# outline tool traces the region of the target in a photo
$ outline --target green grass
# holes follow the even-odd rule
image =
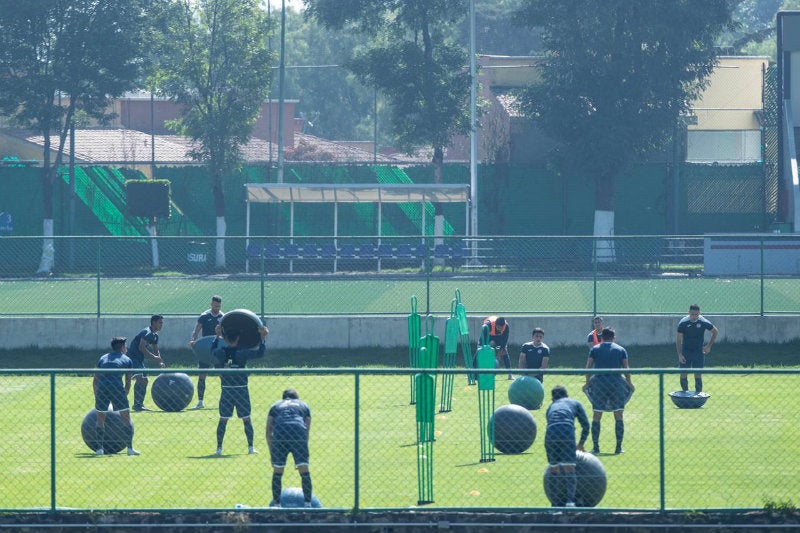
[[[334,354],[307,352],[272,354],[250,375],[258,456],[248,456],[241,422],[231,419],[225,439],[225,457],[213,458],[219,389],[217,378],[209,377],[206,401],[212,408],[200,411],[135,413],[135,444],[144,455],[94,458],[80,436],[80,422],[93,403],[90,373],[73,370],[55,376],[55,483],[58,507],[85,509],[225,509],[239,502],[258,508],[269,501],[270,466],[263,433],[266,410],[285,387],[296,387],[312,408],[311,467],[316,493],[326,507],[349,509],[355,504],[355,397],[358,390],[358,447],[359,505],[363,508],[409,508],[417,502],[416,457],[414,407],[410,405],[409,376],[391,374],[387,366],[404,365],[405,351],[362,351]],[[718,346],[714,353],[737,372],[705,375],[706,390],[713,396],[701,410],[678,410],[660,393],[658,374],[634,375],[637,390],[626,410],[625,455],[600,455],[607,471],[608,489],[600,508],[658,509],[660,505],[659,479],[659,414],[663,400],[666,507],[684,509],[761,508],[765,501],[785,501],[800,492],[800,464],[785,459],[794,455],[798,436],[796,420],[800,399],[797,394],[798,374],[767,374],[752,368],[755,354],[760,366],[799,367],[798,344],[770,346],[744,345]],[[541,484],[545,465],[543,410],[533,411],[540,432],[531,449],[520,455],[497,454],[495,463],[480,463],[477,390],[458,374],[452,396],[453,411],[436,415],[437,441],[434,446],[434,506],[452,508],[505,507],[548,507]],[[0,427],[4,427],[4,447],[0,457],[2,509],[30,509],[50,506],[50,377],[7,370],[0,374]],[[97,353],[0,352],[2,366],[79,369],[92,366]],[[629,347],[635,368],[673,366],[672,346]],[[567,386],[572,396],[589,405],[581,391],[582,374],[547,375],[545,390],[559,382]],[[578,348],[560,353],[556,369],[581,368],[586,352]],[[613,447],[613,421],[605,414],[600,446],[606,451]],[[507,379],[497,380],[496,407],[506,403]],[[192,368],[188,352],[173,357],[175,367]],[[284,486],[299,486],[299,475],[287,468]],[[677,375],[664,375],[664,391],[677,389]],[[349,370],[321,367],[369,365],[357,377]],[[280,365],[276,372],[263,369]]]
[[[761,312],[761,281],[757,278],[698,278],[598,279],[596,289],[591,279],[536,279],[489,276],[482,279],[445,276],[431,276],[429,292],[425,277],[364,275],[359,277],[342,276],[335,277],[267,278],[264,287],[264,310],[266,314],[408,314],[410,295],[418,295],[420,310],[430,309],[431,313],[448,313],[455,289],[459,289],[470,313],[492,312],[501,309],[507,313],[560,313],[565,314],[592,313],[595,308],[601,313],[650,314],[684,314],[687,301],[702,301],[704,307],[729,314],[756,314]],[[207,277],[194,279],[153,277],[155,278],[102,279],[99,285],[99,299],[96,279],[1,280],[0,285],[8,309],[16,315],[59,314],[95,314],[99,308],[101,314],[120,315],[148,315],[156,308],[163,314],[192,315],[207,302],[207,294],[224,293],[227,301],[236,301],[238,306],[261,311],[261,287],[258,278]],[[767,313],[800,313],[800,279],[766,278],[763,287],[763,310]],[[503,291],[496,290],[501,280]]]

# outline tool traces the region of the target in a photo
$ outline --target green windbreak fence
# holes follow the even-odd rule
[[[271,497],[270,453],[264,436],[267,411],[286,388],[294,388],[311,409],[309,463],[314,495],[324,510],[410,509],[425,501],[424,509],[471,510],[550,510],[559,487],[544,483],[548,464],[545,446],[547,399],[540,409],[529,410],[509,403],[505,370],[471,370],[483,377],[497,373],[494,406],[481,416],[478,385],[469,385],[464,367],[453,368],[407,369],[255,368],[226,370],[227,374],[247,372],[257,454],[250,454],[243,425],[233,417],[227,425],[220,456],[216,456],[220,379],[212,370],[206,382],[204,409],[194,410],[197,368],[149,369],[151,380],[144,403],[153,411],[132,413],[133,435],[115,412],[107,416],[102,437],[104,456],[93,454],[99,443],[92,387],[94,369],[42,370],[0,370],[4,407],[0,412],[5,442],[0,459],[0,512],[43,512],[230,509],[267,507]],[[621,510],[663,511],[750,510],[789,505],[800,491],[800,463],[789,460],[797,450],[800,369],[738,368],[708,368],[704,370],[705,395],[689,394],[687,399],[672,400],[679,387],[678,369],[631,369],[635,392],[624,408],[623,454],[615,454],[615,420],[609,412],[601,421],[597,456],[577,455],[577,495],[581,513]],[[409,403],[409,377],[422,371],[432,376],[430,400],[436,399],[445,372],[452,373],[456,384],[449,413],[430,412],[432,438],[417,446],[417,406]],[[591,403],[582,390],[586,370],[549,367],[543,374],[546,390],[559,383],[591,413]],[[290,459],[282,479],[284,490],[300,492],[301,480]],[[482,462],[482,433],[490,446],[490,461]],[[612,371],[592,369],[593,380]],[[426,482],[426,498],[420,498],[420,481]],[[303,505],[286,497],[285,508]],[[126,455],[129,443],[142,455]],[[279,356],[265,364],[280,366]],[[420,461],[430,468],[420,474]]]
[[[636,165],[617,176],[615,187],[615,233],[647,235],[771,231],[777,215],[777,186],[773,144],[767,143],[764,162],[744,165],[715,165],[648,163]],[[593,232],[594,184],[583,176],[561,175],[545,168],[486,164],[478,167],[478,226],[481,235],[587,235]],[[125,220],[124,198],[119,189],[125,178],[137,174],[130,169],[86,166],[77,171],[82,198],[73,217],[70,213],[70,196],[66,167],[56,185],[54,202],[56,234],[132,234],[122,226],[134,222]],[[173,217],[158,222],[158,233],[164,235],[211,236],[216,233],[216,211],[212,195],[212,178],[203,167],[157,167],[155,178],[170,180],[173,203]],[[432,183],[434,174],[430,165],[400,167],[340,166],[293,162],[285,167],[287,183]],[[42,230],[42,190],[38,168],[0,168],[0,212],[10,213],[14,220],[13,235],[40,235]],[[274,182],[275,170],[265,167],[246,167],[223,178],[227,235],[246,234],[244,183]],[[356,236],[377,235],[377,207],[372,205],[340,205],[339,210],[339,234]],[[297,206],[294,223],[296,236],[331,235],[334,215],[333,206],[320,204]],[[420,235],[419,205],[383,206],[383,235]],[[289,234],[289,206],[254,205],[251,214],[258,234],[279,236]],[[446,224],[444,234],[467,234],[462,205],[442,205]],[[445,165],[441,183],[470,184],[469,168],[465,165]],[[426,234],[432,234],[432,205],[426,206]],[[104,196],[111,206],[97,205]],[[772,130],[765,130],[767,141],[771,142]],[[75,218],[75,227],[70,226],[70,218]]]

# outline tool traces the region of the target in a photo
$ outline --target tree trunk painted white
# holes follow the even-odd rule
[[[53,219],[43,219],[43,245],[39,268],[38,267],[37,274],[42,275],[50,275],[54,266],[54,257],[55,251],[54,247],[53,232],[54,223]]]
[[[153,267],[158,269],[160,262],[159,255],[159,251],[157,238],[157,229],[155,224],[151,222],[151,224],[147,226],[147,230],[151,238],[151,248]]]
[[[224,216],[218,216],[216,219],[216,229],[218,238],[215,245],[216,257],[215,266],[219,269],[224,269],[226,266],[225,245],[226,225],[226,220]]]
[[[434,215],[434,246],[441,245],[445,242],[442,237],[444,233],[444,216],[440,214]],[[440,266],[445,264],[445,258],[434,258],[433,261],[435,265]]]
[[[600,210],[596,210],[594,216],[594,237],[614,236],[614,211]],[[598,262],[615,262],[615,248],[613,239],[597,239],[596,244],[596,256]]]

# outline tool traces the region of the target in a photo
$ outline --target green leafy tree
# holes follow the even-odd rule
[[[521,95],[525,112],[558,143],[552,154],[552,163],[562,172],[582,175],[593,181],[595,201],[595,235],[612,235],[614,224],[614,179],[628,165],[644,154],[662,147],[689,104],[705,86],[716,61],[715,39],[724,30],[730,28],[732,3],[727,0],[706,0],[700,8],[694,0],[609,0],[602,2],[591,0],[527,0],[519,16],[531,25],[540,27],[546,54],[540,80]],[[613,258],[613,247],[608,247],[608,256]]]
[[[212,177],[212,189],[218,236],[223,237],[226,232],[223,179],[242,164],[241,147],[249,141],[254,124],[268,95],[272,58],[267,45],[267,37],[270,23],[258,0],[175,0],[173,8],[179,9],[179,16],[172,16],[160,40],[167,53],[160,56],[154,82],[159,90],[172,97],[186,108],[184,114],[170,125],[177,133],[190,136],[195,143],[191,156],[206,165]],[[222,268],[226,265],[224,239],[216,239],[216,266]]]
[[[469,132],[468,106],[470,77],[466,66],[468,62],[463,48],[447,38],[453,34],[453,26],[467,15],[467,0],[305,0],[307,15],[312,17],[327,28],[354,31],[368,37],[368,43],[356,50],[347,64],[361,82],[382,92],[388,100],[391,129],[401,149],[409,153],[420,147],[430,147],[433,151],[432,159],[434,182],[441,182],[444,150],[454,134]],[[436,205],[436,233],[440,233],[442,225],[441,207]]]
[[[77,113],[101,121],[108,119],[108,99],[134,87],[141,65],[143,25],[146,21],[141,0],[28,0],[24,1],[0,0],[0,111],[19,125],[30,128],[42,135],[44,140],[41,174],[44,218],[43,225],[43,248],[38,274],[50,274],[54,265],[54,186],[58,170],[62,163],[64,145]],[[55,144],[56,158],[50,156]]]

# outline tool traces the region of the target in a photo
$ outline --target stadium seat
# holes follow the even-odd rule
[[[307,243],[299,246],[298,251],[298,255],[303,258],[319,258],[319,246],[315,243]]]
[[[391,244],[380,244],[377,248],[377,255],[379,258],[386,259],[393,257],[393,248]]]
[[[410,259],[414,257],[412,248],[410,244],[399,244],[396,249],[396,257],[404,259]]]
[[[339,249],[339,257],[344,258],[354,258],[356,255],[356,249],[354,245],[350,244],[343,244]]]
[[[256,258],[260,257],[262,253],[262,249],[261,245],[253,244],[249,244],[246,249],[246,254],[248,258]]]
[[[287,244],[283,249],[283,257],[291,259],[295,259],[299,257],[299,247],[294,244]]]
[[[358,257],[363,258],[371,259],[376,257],[377,250],[376,252],[376,246],[370,244],[359,246],[358,253]]]
[[[336,248],[334,244],[324,244],[321,248],[320,253],[321,257],[327,259],[332,259],[336,258],[337,254]]]
[[[444,244],[438,244],[434,246],[433,253],[433,257],[437,259],[449,259],[451,255],[451,250],[449,246]]]
[[[279,259],[281,256],[281,250],[279,245],[275,244],[268,244],[264,246],[263,254],[266,259]]]

